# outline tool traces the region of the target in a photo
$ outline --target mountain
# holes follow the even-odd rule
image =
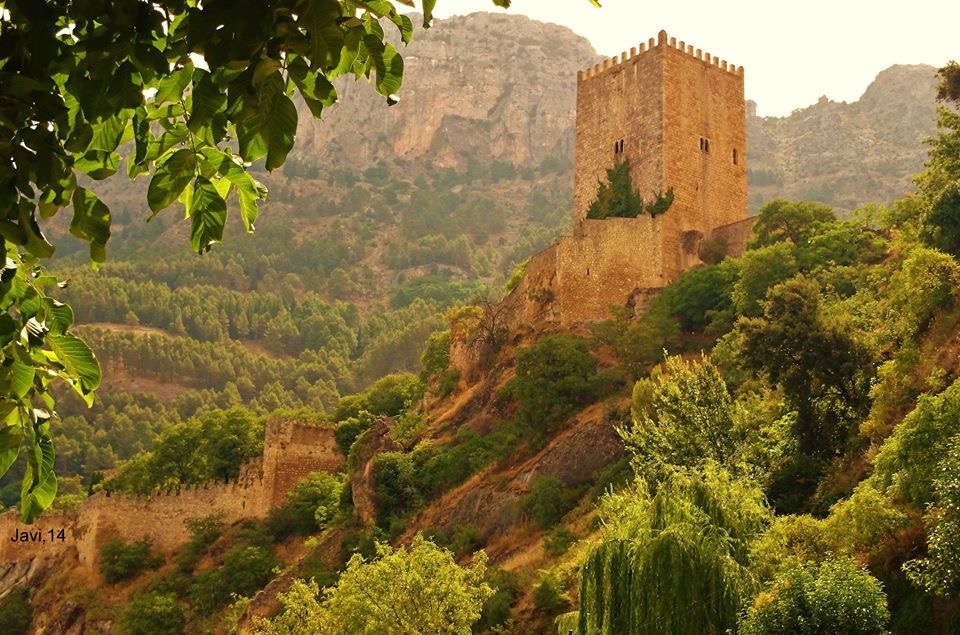
[[[935,132],[936,68],[924,65],[895,65],[881,72],[856,103],[835,102],[823,97],[816,104],[796,110],[788,117],[757,117],[755,105],[748,114],[748,152],[750,207],[754,213],[764,201],[777,197],[820,201],[847,210],[869,202],[887,204],[911,190],[911,176],[922,168],[927,149],[921,142]]]

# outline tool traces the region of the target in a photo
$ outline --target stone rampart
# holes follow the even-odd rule
[[[93,568],[103,544],[115,539],[127,542],[150,538],[157,553],[169,555],[191,538],[185,521],[219,514],[227,524],[250,518],[262,518],[274,507],[280,504],[299,479],[314,471],[336,472],[344,462],[334,439],[332,426],[321,426],[277,419],[267,423],[263,455],[243,464],[238,479],[228,482],[212,482],[197,486],[183,486],[175,490],[144,496],[99,492],[85,500],[72,512],[52,512],[44,514],[30,526],[22,525],[15,509],[0,514],[0,562],[14,562],[35,557],[59,557],[68,549],[76,549],[81,564]],[[38,532],[42,541],[15,542],[10,539],[18,531]],[[65,541],[55,539],[62,528]],[[48,532],[54,530],[53,540]]]

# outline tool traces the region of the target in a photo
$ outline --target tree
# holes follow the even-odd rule
[[[843,559],[805,567],[794,566],[783,573],[768,590],[758,595],[753,605],[741,621],[739,631],[744,635],[817,635],[823,633],[842,633],[846,635],[885,635],[890,615],[886,605],[887,599],[880,582],[852,561]]]
[[[650,379],[640,379],[634,389],[634,419],[632,428],[618,431],[631,455],[631,463],[636,474],[654,484],[663,478],[670,470],[679,467],[696,467],[710,460],[723,464],[728,463],[738,448],[733,433],[733,401],[716,367],[708,360],[695,361],[689,364],[677,356],[666,359],[665,372]]]
[[[829,320],[820,313],[821,294],[818,282],[799,275],[772,288],[763,304],[763,316],[758,318],[740,318],[735,329],[741,339],[740,360],[748,369],[764,373],[771,384],[782,386],[790,406],[797,411],[795,431],[802,452],[812,457],[826,457],[842,449],[855,422],[866,414],[869,405],[868,394],[872,369],[871,358],[866,348],[854,338],[843,324]]]
[[[925,171],[915,177],[918,190],[927,207],[922,237],[927,243],[954,255],[960,255],[960,113],[954,108],[941,105],[938,109],[938,135],[927,141],[931,146]],[[960,66],[954,61],[939,70],[940,81],[937,99],[955,104],[960,104]]]
[[[382,543],[377,544],[377,559],[368,562],[358,553],[352,557],[336,585],[323,591],[323,602],[317,600],[318,589],[315,583],[296,582],[290,592],[281,595],[282,612],[269,623],[260,622],[258,632],[264,635],[290,635],[297,633],[376,635],[429,635],[444,633],[469,635],[472,626],[480,617],[483,604],[494,592],[486,582],[486,555],[482,551],[475,554],[470,565],[461,568],[454,560],[452,553],[435,545],[418,534],[409,548],[394,549]]]
[[[597,361],[589,353],[589,343],[582,338],[564,334],[544,335],[530,347],[517,352],[516,376],[509,388],[520,401],[518,416],[526,422],[544,428],[566,417],[578,407],[586,405],[597,392]]]
[[[825,225],[836,221],[836,215],[830,207],[819,203],[776,199],[765,204],[760,210],[753,228],[754,237],[750,241],[750,248],[769,246],[777,242],[788,241],[795,245],[804,245]]]
[[[626,492],[606,497],[600,510],[604,525],[601,542],[588,553],[580,571],[580,590],[579,635],[638,635],[642,633],[719,634],[733,631],[743,603],[754,594],[757,584],[750,570],[749,544],[761,534],[771,517],[760,490],[709,464],[704,472],[677,472],[661,484],[652,497],[642,481]]]
[[[412,0],[276,0],[272,2],[219,0],[132,0],[115,5],[63,0],[8,0],[0,13],[0,235],[7,258],[0,272],[0,416],[0,476],[8,470],[24,447],[26,464],[20,510],[26,523],[48,506],[57,492],[49,424],[55,403],[48,389],[52,377],[61,377],[90,403],[100,382],[100,368],[89,348],[69,331],[73,311],[43,293],[57,281],[41,271],[40,262],[55,252],[37,221],[49,219],[65,207],[72,207],[70,233],[89,244],[92,263],[104,262],[111,231],[111,211],[85,183],[109,178],[121,167],[120,146],[133,142],[126,164],[128,177],[152,172],[147,198],[152,217],[179,200],[191,221],[190,246],[201,254],[222,239],[231,195],[247,232],[252,232],[266,189],[247,172],[252,162],[262,160],[267,171],[282,166],[294,142],[298,115],[292,97],[296,92],[315,118],[338,98],[331,80],[341,76],[370,77],[377,91],[394,104],[402,82],[403,59],[386,37],[380,20],[394,24],[403,44],[413,35],[412,21],[397,11],[396,3],[413,6]],[[422,2],[424,27],[429,27],[436,0]],[[493,0],[505,8],[510,0]]]
[[[617,163],[614,167],[607,170],[607,182],[598,182],[597,197],[588,209],[587,219],[602,219],[616,217],[635,218],[643,211],[644,207],[643,201],[640,195],[633,187],[630,171],[630,160],[626,159]]]

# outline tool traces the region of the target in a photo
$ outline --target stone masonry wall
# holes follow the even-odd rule
[[[128,542],[150,537],[156,552],[168,555],[189,540],[186,520],[220,514],[227,524],[249,518],[262,518],[276,505],[302,476],[315,471],[336,471],[343,463],[330,426],[317,426],[282,420],[272,420],[267,424],[264,455],[243,464],[238,480],[228,483],[210,483],[200,486],[183,487],[176,491],[141,497],[100,492],[83,501],[77,509],[69,513],[53,512],[45,514],[30,526],[21,525],[16,509],[0,514],[0,562],[14,562],[35,557],[59,557],[66,549],[76,549],[81,564],[93,568],[102,545],[115,538]],[[12,542],[10,538],[16,530],[35,531],[39,529],[46,542]],[[64,528],[65,542],[51,541],[47,531],[52,528],[56,531]]]
[[[579,229],[579,220],[585,218],[589,206],[596,197],[598,183],[606,180],[606,171],[623,158],[630,159],[633,184],[647,200],[653,191],[659,190],[663,181],[663,50],[654,47],[652,38],[649,45],[641,45],[639,55],[633,49],[629,58],[624,54],[622,64],[613,59],[577,75],[577,114],[575,140],[574,231]],[[623,140],[622,153],[616,146]]]

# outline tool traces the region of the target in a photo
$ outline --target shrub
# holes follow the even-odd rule
[[[128,604],[124,610],[119,621],[118,628],[119,635],[179,635],[184,629],[186,622],[184,614],[178,603],[177,598],[174,594],[164,594],[152,592],[137,594]]]
[[[26,590],[21,588],[15,588],[0,600],[0,623],[4,628],[4,632],[10,635],[26,635],[29,629],[33,617]]]
[[[375,457],[372,469],[372,478],[376,502],[376,510],[378,525],[384,528],[389,527],[392,518],[405,515],[416,508],[420,503],[420,496],[416,486],[416,474],[415,465],[410,455],[397,452],[384,452]]]
[[[566,417],[578,408],[590,402],[597,392],[597,362],[589,353],[589,344],[585,339],[569,335],[558,334],[542,336],[533,346],[518,352],[516,376],[509,389],[520,401],[518,416],[525,422],[544,428]]]
[[[684,273],[677,281],[669,285],[651,301],[649,312],[665,314],[677,318],[680,328],[687,332],[702,332],[711,322],[710,312],[724,311],[733,308],[732,293],[740,272],[740,263],[736,260],[728,260],[720,264],[701,267]]]
[[[524,276],[526,267],[530,259],[529,257],[516,265],[512,271],[510,276],[504,286],[504,290],[508,293],[512,291],[520,282]]]
[[[427,377],[438,375],[446,371],[449,365],[449,353],[451,333],[449,329],[433,332],[427,340],[420,358],[420,362],[424,373]]]
[[[333,517],[339,505],[340,494],[343,485],[335,476],[325,473],[315,472],[300,480],[288,494],[284,506],[289,510],[292,523],[290,527],[290,532],[303,534],[312,532],[325,527]]]
[[[568,603],[569,599],[563,591],[561,584],[557,576],[552,573],[544,573],[538,585],[534,588],[533,595],[533,600],[535,608],[540,611],[550,614],[556,613],[560,610]]]
[[[99,569],[105,580],[109,583],[113,583],[137,576],[142,570],[158,567],[162,562],[162,558],[150,556],[151,541],[148,537],[139,541],[127,544],[119,540],[113,540],[105,544],[101,549]]]
[[[546,553],[552,557],[558,557],[564,554],[577,539],[575,534],[567,528],[563,526],[556,526],[544,537],[544,549]]]
[[[487,584],[494,590],[494,594],[487,599],[482,608],[480,620],[475,626],[475,632],[485,633],[489,631],[500,632],[493,630],[506,623],[509,618],[512,608],[520,594],[522,587],[518,577],[515,573],[497,569],[488,569],[486,579]]]
[[[371,414],[365,410],[360,410],[356,415],[347,418],[339,422],[334,429],[334,436],[340,450],[347,457],[351,447],[358,437],[372,425],[376,418]]]
[[[536,477],[532,480],[528,494],[523,498],[523,506],[529,511],[534,522],[542,529],[553,527],[575,504],[578,497],[577,490],[565,487],[561,481],[555,476],[549,475]]]
[[[761,315],[761,303],[770,288],[794,276],[799,270],[794,255],[795,248],[787,243],[779,242],[769,246],[747,252],[740,258],[740,275],[731,292],[731,299],[738,314],[752,316]]]
[[[788,570],[766,591],[757,596],[753,605],[741,620],[739,632],[743,635],[777,635],[785,633],[800,635],[818,635],[822,633],[842,633],[846,635],[878,635],[887,633],[886,626],[890,617],[881,583],[851,560],[838,560],[805,567],[795,567]]]
[[[223,524],[222,516],[217,515],[200,518],[188,519],[185,523],[191,535],[191,539],[176,556],[175,560],[180,571],[184,573],[189,573],[193,571],[200,559],[205,549],[219,537]]]

